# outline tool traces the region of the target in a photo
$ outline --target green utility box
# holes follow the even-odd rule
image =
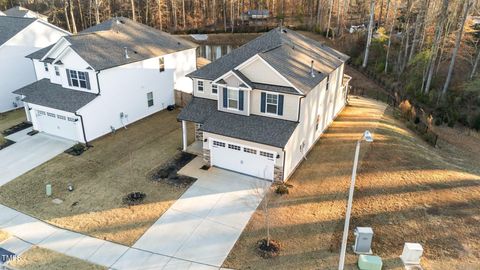
[[[360,270],[381,270],[383,265],[382,260],[379,256],[365,255],[363,255],[363,254],[359,256],[358,262],[358,266]]]

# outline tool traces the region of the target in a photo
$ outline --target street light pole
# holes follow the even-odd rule
[[[347,243],[349,227],[351,213],[353,201],[353,196],[356,178],[357,169],[360,149],[360,145],[362,140],[369,142],[373,142],[373,138],[370,132],[368,130],[364,132],[362,137],[357,141],[356,145],[355,154],[350,187],[345,220],[344,229],[342,240],[341,250],[338,270],[344,270]]]

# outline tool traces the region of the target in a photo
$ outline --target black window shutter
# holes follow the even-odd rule
[[[266,99],[266,94],[267,93],[263,92],[261,94],[261,107],[260,105],[261,109],[260,107],[262,113],[265,113]]]
[[[89,72],[85,72],[86,84],[87,89],[91,90],[89,89],[91,89],[89,77]]]
[[[72,86],[71,80],[70,71],[71,70],[67,69],[66,70],[68,81],[69,86]]]
[[[242,111],[244,110],[244,92],[243,90],[239,90],[239,110]]]
[[[283,111],[284,99],[284,95],[278,95],[278,115],[281,115],[279,116],[283,115]]]
[[[224,87],[223,90],[223,107],[226,108],[227,108],[228,96],[227,88]]]

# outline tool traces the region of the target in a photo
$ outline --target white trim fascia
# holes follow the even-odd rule
[[[49,56],[51,52],[55,50],[60,46],[64,45],[64,42],[67,44],[64,46],[69,47],[71,44],[64,38],[66,37],[61,37],[52,47],[40,60],[41,61],[42,61],[48,57],[46,56]],[[61,54],[60,52],[59,56]]]
[[[69,36],[72,35],[71,33],[57,26],[52,24],[47,21],[45,21],[39,18],[37,18],[37,22],[38,20],[39,22],[44,24],[57,30],[63,32],[67,35]]]
[[[217,83],[219,80],[223,79],[229,75],[233,75],[237,78],[243,83],[247,86],[249,86],[245,89],[250,90],[252,90],[252,87],[247,83],[243,80],[231,70],[229,70],[229,71],[216,79],[211,82],[214,83],[218,85],[222,85]],[[244,88],[243,86],[242,88]]]

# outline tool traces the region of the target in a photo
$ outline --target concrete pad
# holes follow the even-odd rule
[[[162,269],[165,270],[175,270],[179,269],[198,270],[212,270],[216,269],[218,270],[218,267],[215,267],[207,265],[177,259],[173,258],[169,261],[169,263]]]
[[[178,211],[186,212],[191,214],[202,218],[206,217],[221,198],[223,194],[213,192],[209,190],[199,186],[193,189],[188,189],[171,207],[171,209],[180,210]]]
[[[86,236],[82,238],[71,247],[67,250],[65,252],[67,255],[81,259],[85,260],[93,255],[105,242],[106,241],[102,240],[92,237],[91,237]]]
[[[17,211],[5,206],[0,204],[0,229],[3,228],[3,225],[11,221],[11,220],[21,214]]]
[[[66,230],[57,229],[57,231],[52,234],[47,238],[39,244],[40,247],[49,249],[61,253],[65,253],[68,249],[72,248],[75,244],[87,236]]]
[[[116,269],[144,269],[145,262],[149,259],[148,258],[152,256],[153,254],[148,252],[142,251],[135,249],[129,248],[111,267],[111,268]],[[161,269],[168,261],[168,259],[165,259],[165,263],[163,264],[158,268],[156,269]]]
[[[173,256],[182,245],[184,241],[186,241],[192,232],[193,229],[200,225],[202,218],[186,213],[174,210],[170,208],[149,230],[133,245],[133,247],[150,251],[154,253],[163,254]]]
[[[235,229],[212,221],[204,220],[200,226],[194,231],[189,239],[184,243],[179,251],[175,255],[176,258],[186,259],[197,262],[216,266],[220,267],[228,255],[231,249],[240,235],[242,230]]]
[[[130,248],[126,246],[121,245],[110,242],[105,241],[103,245],[96,250],[91,257],[86,260],[103,266],[110,267]]]
[[[33,129],[31,126],[30,128],[24,129],[12,134],[5,137],[5,138],[18,143],[18,142],[29,139],[31,136],[30,137],[27,133],[31,132]]]
[[[2,161],[0,164],[0,186],[10,181],[49,160],[61,153],[75,144],[74,141],[64,139],[41,133],[33,136],[24,136],[16,143],[0,150],[0,160]],[[17,136],[16,133],[11,136]]]
[[[0,243],[0,247],[13,253],[18,256],[19,255],[27,250],[32,247],[32,245],[16,237],[11,237]]]
[[[52,226],[31,217],[23,214],[20,214],[14,218],[7,223],[2,225],[3,229],[10,234],[22,239],[33,244],[37,244],[43,241],[57,230],[56,228]]]

